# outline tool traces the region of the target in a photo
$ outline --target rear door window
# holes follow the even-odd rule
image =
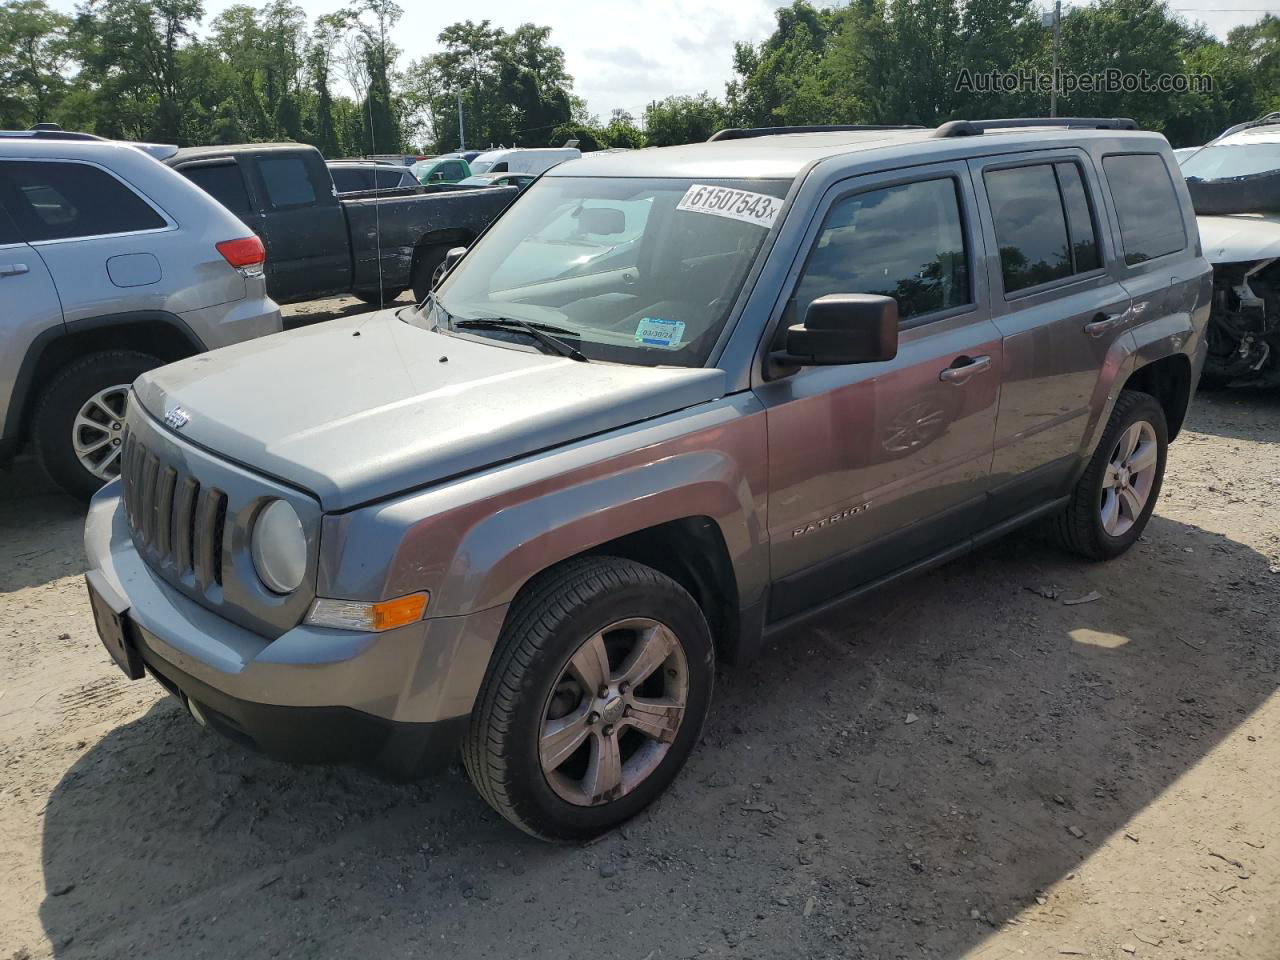
[[[307,165],[301,157],[287,155],[277,157],[265,156],[258,159],[258,167],[271,205],[275,208],[291,207],[315,203],[316,196]]]
[[[1060,162],[1055,165],[1067,220],[1074,261],[1075,272],[1080,273],[1097,269],[1102,265],[1091,208],[1080,170],[1076,163]]]
[[[162,229],[167,222],[135,192],[113,176],[89,164],[69,162],[0,161],[0,202],[9,210],[26,241],[57,240]]]
[[[945,177],[874,190],[841,199],[830,210],[807,261],[795,293],[796,316],[803,317],[810,303],[821,296],[839,293],[872,293],[896,298],[902,321],[972,303],[965,235],[955,180]]]
[[[1181,205],[1163,158],[1155,153],[1104,156],[1103,166],[1117,211],[1126,263],[1133,265],[1184,249],[1186,245],[1186,237],[1181,215]]]
[[[1073,271],[1066,217],[1053,168],[1049,163],[1008,169],[987,171],[984,176],[999,250],[1004,290],[1009,293],[1070,276]]]
[[[206,164],[198,163],[182,167],[178,170],[189,180],[198,186],[232,212],[244,215],[252,210],[242,172],[238,164],[233,161],[223,163]]]

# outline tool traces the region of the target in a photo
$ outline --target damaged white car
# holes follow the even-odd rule
[[[1257,120],[1236,126],[1180,162],[1196,211],[1204,255],[1214,267],[1214,296],[1208,334],[1208,354],[1201,383],[1211,385],[1247,382],[1257,385],[1280,386],[1280,113],[1271,113]]]

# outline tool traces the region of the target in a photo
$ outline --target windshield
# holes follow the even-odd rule
[[[533,184],[495,223],[437,290],[437,301],[454,320],[505,317],[572,330],[573,336],[558,334],[591,359],[648,365],[701,366],[710,354],[748,272],[778,214],[790,180],[717,180],[545,177]]]
[[[494,164],[496,157],[491,157],[487,160],[483,154],[470,163],[470,168],[473,174],[487,173]]]
[[[1186,179],[1215,180],[1253,176],[1280,170],[1280,143],[1258,143],[1252,144],[1208,146],[1182,161],[1181,169]]]

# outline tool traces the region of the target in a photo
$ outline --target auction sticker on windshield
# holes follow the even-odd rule
[[[670,349],[674,349],[680,346],[686,326],[683,321],[672,321],[658,318],[644,317],[640,322],[635,333],[635,341],[646,346],[656,346]]]
[[[768,228],[772,226],[781,208],[782,201],[772,196],[733,188],[696,184],[691,185],[677,205],[677,210],[714,215],[756,224]]]

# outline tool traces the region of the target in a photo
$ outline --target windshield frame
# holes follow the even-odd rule
[[[777,213],[754,251],[745,261],[741,277],[720,319],[718,333],[698,363],[639,362],[635,359],[591,356],[590,361],[598,363],[619,363],[624,365],[702,369],[717,367],[736,331],[742,314],[754,291],[761,272],[771,257],[780,232],[791,214],[793,201],[805,180],[804,172],[794,176],[744,177],[740,175],[662,175],[621,177],[607,176],[586,177],[572,174],[556,175],[549,172],[537,177],[512,203],[508,213],[519,203],[526,202],[537,184],[546,180],[567,181],[590,179],[613,181],[684,181],[729,186],[735,189],[750,189],[751,185],[770,184],[770,194],[778,203]],[[421,304],[407,308],[402,320],[449,335],[490,342],[510,349],[538,350],[524,335],[491,337],[472,330],[454,330],[451,319],[470,319],[470,312],[464,308],[455,318],[448,300],[452,270],[438,289]],[[499,217],[490,223],[472,243],[458,264],[464,264],[467,258],[503,218]],[[573,338],[566,341],[585,350],[591,345],[606,346],[607,342]],[[501,315],[500,301],[490,301],[486,316]],[[580,325],[569,316],[553,322],[572,327]],[[520,316],[525,322],[548,322]]]

